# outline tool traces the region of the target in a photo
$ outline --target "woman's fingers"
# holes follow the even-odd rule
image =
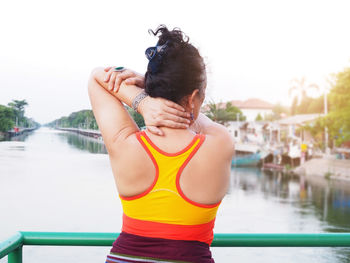
[[[142,76],[137,78],[136,77],[136,81],[134,85],[135,85],[141,88],[144,88],[144,77]]]
[[[160,136],[164,135],[162,131],[162,130],[155,126],[147,126],[147,130],[152,133],[156,135],[160,135]]]
[[[117,92],[118,92],[119,89],[121,84],[124,80],[134,76],[135,74],[134,72],[127,70],[123,71],[123,72],[118,74],[115,81],[114,86],[114,90],[112,91]]]
[[[178,109],[173,108],[169,107],[165,107],[164,110],[166,112],[173,115],[185,118],[190,118],[190,113],[178,110]]]
[[[133,78],[129,78],[125,80],[125,84],[130,85],[134,85],[138,87],[143,88],[144,86],[144,79],[141,77],[131,77]]]
[[[178,123],[190,124],[190,120],[173,114],[164,114],[164,117],[162,117],[166,120],[170,120]]]
[[[177,110],[185,112],[185,109],[181,106],[174,102],[167,100],[165,100],[165,105],[169,107],[177,109]]]
[[[139,87],[143,88],[144,84],[144,78],[140,75],[130,70],[116,71],[115,72],[114,67],[106,67],[103,71],[107,72],[104,79],[104,82],[108,83],[108,89],[114,92],[118,92],[121,84],[124,80],[126,84],[131,85],[135,85]]]
[[[112,72],[111,76],[109,80],[108,86],[108,90],[112,91],[112,89],[113,89],[116,78],[116,74],[117,76],[116,72]]]
[[[104,80],[106,83],[109,82],[111,76],[114,71],[113,72],[112,66],[107,73],[104,79]]]
[[[189,127],[189,125],[187,124],[174,121],[170,120],[160,120],[159,122],[159,126],[163,126],[171,128],[180,128],[185,129]]]

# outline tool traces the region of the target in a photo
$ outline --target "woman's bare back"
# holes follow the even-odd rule
[[[226,149],[226,145],[223,140],[223,136],[219,134],[218,136],[206,135],[204,142],[185,167],[180,178],[180,187],[185,196],[191,200],[203,204],[213,204],[219,202],[226,193],[229,182],[230,167],[229,163],[231,158],[233,149]],[[151,159],[134,134],[130,136],[126,139],[123,147],[119,147],[123,154],[119,155],[117,159],[111,157],[111,164],[118,190],[120,195],[125,196],[133,196],[141,193],[145,191],[151,186],[154,181],[156,173],[155,167]],[[187,130],[170,130],[163,136],[158,136],[148,133],[146,134],[152,142],[161,150],[168,153],[176,153],[187,147],[195,137],[194,133]],[[229,141],[228,145],[231,145]]]

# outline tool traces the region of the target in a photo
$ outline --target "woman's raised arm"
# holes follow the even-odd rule
[[[103,68],[96,68],[91,74],[88,85],[89,96],[94,114],[100,130],[109,153],[112,149],[112,145],[119,140],[123,140],[132,134],[138,131],[138,127],[132,119],[123,105],[121,101],[123,101],[127,104],[140,92],[140,88],[133,86],[128,87],[128,92],[120,92],[119,97],[113,96],[108,90],[108,84],[103,81],[107,74]]]
[[[124,140],[132,134],[138,131],[138,128],[124,107],[122,101],[130,107],[133,100],[138,94],[142,92],[142,88],[134,85],[125,85],[125,82],[133,83],[140,86],[142,76],[132,71],[128,70],[121,72],[113,72],[113,69],[109,69],[107,72],[102,68],[97,68],[92,73],[89,82],[89,95],[94,114],[98,124],[107,147],[110,151],[112,145],[119,140]],[[145,123],[150,130],[161,135],[161,130],[157,129],[158,126],[164,126],[176,128],[184,128],[188,127],[189,120],[187,119],[189,116],[182,107],[172,102],[159,98],[154,98],[146,97],[139,105],[138,110],[145,119]]]

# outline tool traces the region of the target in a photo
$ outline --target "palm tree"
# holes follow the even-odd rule
[[[18,118],[19,123],[23,122],[24,118],[24,107],[28,105],[27,101],[25,100],[12,100],[12,102],[8,103],[8,106],[12,108],[15,112],[17,120]]]
[[[8,107],[9,106],[14,109],[18,111],[19,112],[24,114],[24,107],[28,105],[29,104],[25,101],[27,100],[12,100],[12,102],[8,103]]]
[[[305,77],[302,77],[300,80],[295,78],[291,82],[291,86],[289,89],[289,96],[293,98],[293,102],[291,110],[291,114],[294,115],[296,110],[297,106],[301,105],[301,104],[308,96],[307,97],[307,92],[312,89],[314,89],[318,91],[319,89],[318,85],[317,85],[313,83],[307,83]]]

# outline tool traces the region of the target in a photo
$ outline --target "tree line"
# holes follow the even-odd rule
[[[53,127],[68,128],[77,128],[98,130],[99,128],[93,113],[92,110],[80,110],[82,111],[73,112],[68,116],[64,116],[51,122],[46,124],[45,126]],[[217,122],[223,124],[227,123],[229,121],[233,121],[237,120],[237,118],[241,121],[245,120],[246,118],[239,109],[231,104],[230,102],[226,104],[225,108],[221,108],[217,106],[214,102],[207,104],[206,108],[205,113],[208,117]],[[143,128],[145,125],[143,117],[138,113],[131,108],[127,106],[125,106],[131,116],[139,128]]]
[[[323,121],[323,125],[328,128],[330,134],[336,142],[337,145],[350,141],[350,77],[350,67],[335,75],[334,84],[333,84],[329,94],[329,114],[325,117]]]
[[[307,84],[305,78],[298,80],[294,80],[294,86],[291,87],[290,92],[297,91],[297,96],[294,96],[293,102],[291,106],[291,115],[299,114],[324,113],[326,105],[328,111],[326,116],[321,117],[315,122],[305,127],[317,140],[322,141],[324,134],[325,128],[328,130],[330,141],[334,141],[335,145],[339,146],[345,143],[350,144],[350,83],[350,67],[338,73],[333,75],[330,84],[331,88],[328,94],[320,96],[316,98],[312,98],[308,96],[308,90],[313,89],[319,91],[319,87],[314,84]],[[325,103],[325,99],[325,95],[327,103]]]
[[[24,128],[35,127],[39,126],[40,124],[36,122],[31,118],[26,117],[25,114],[25,107],[28,106],[28,102],[25,100],[12,100],[11,102],[6,105],[8,106],[2,105],[0,105],[0,132],[6,132],[14,128],[15,126]]]
[[[75,112],[72,113],[68,116],[64,116],[51,122],[46,124],[45,126],[53,127],[54,128],[58,127],[63,128],[76,128],[87,129],[98,130],[99,128],[93,113],[92,110],[83,110]],[[131,116],[134,120],[140,129],[141,128],[145,126],[145,124],[142,116],[129,107],[125,106]]]

